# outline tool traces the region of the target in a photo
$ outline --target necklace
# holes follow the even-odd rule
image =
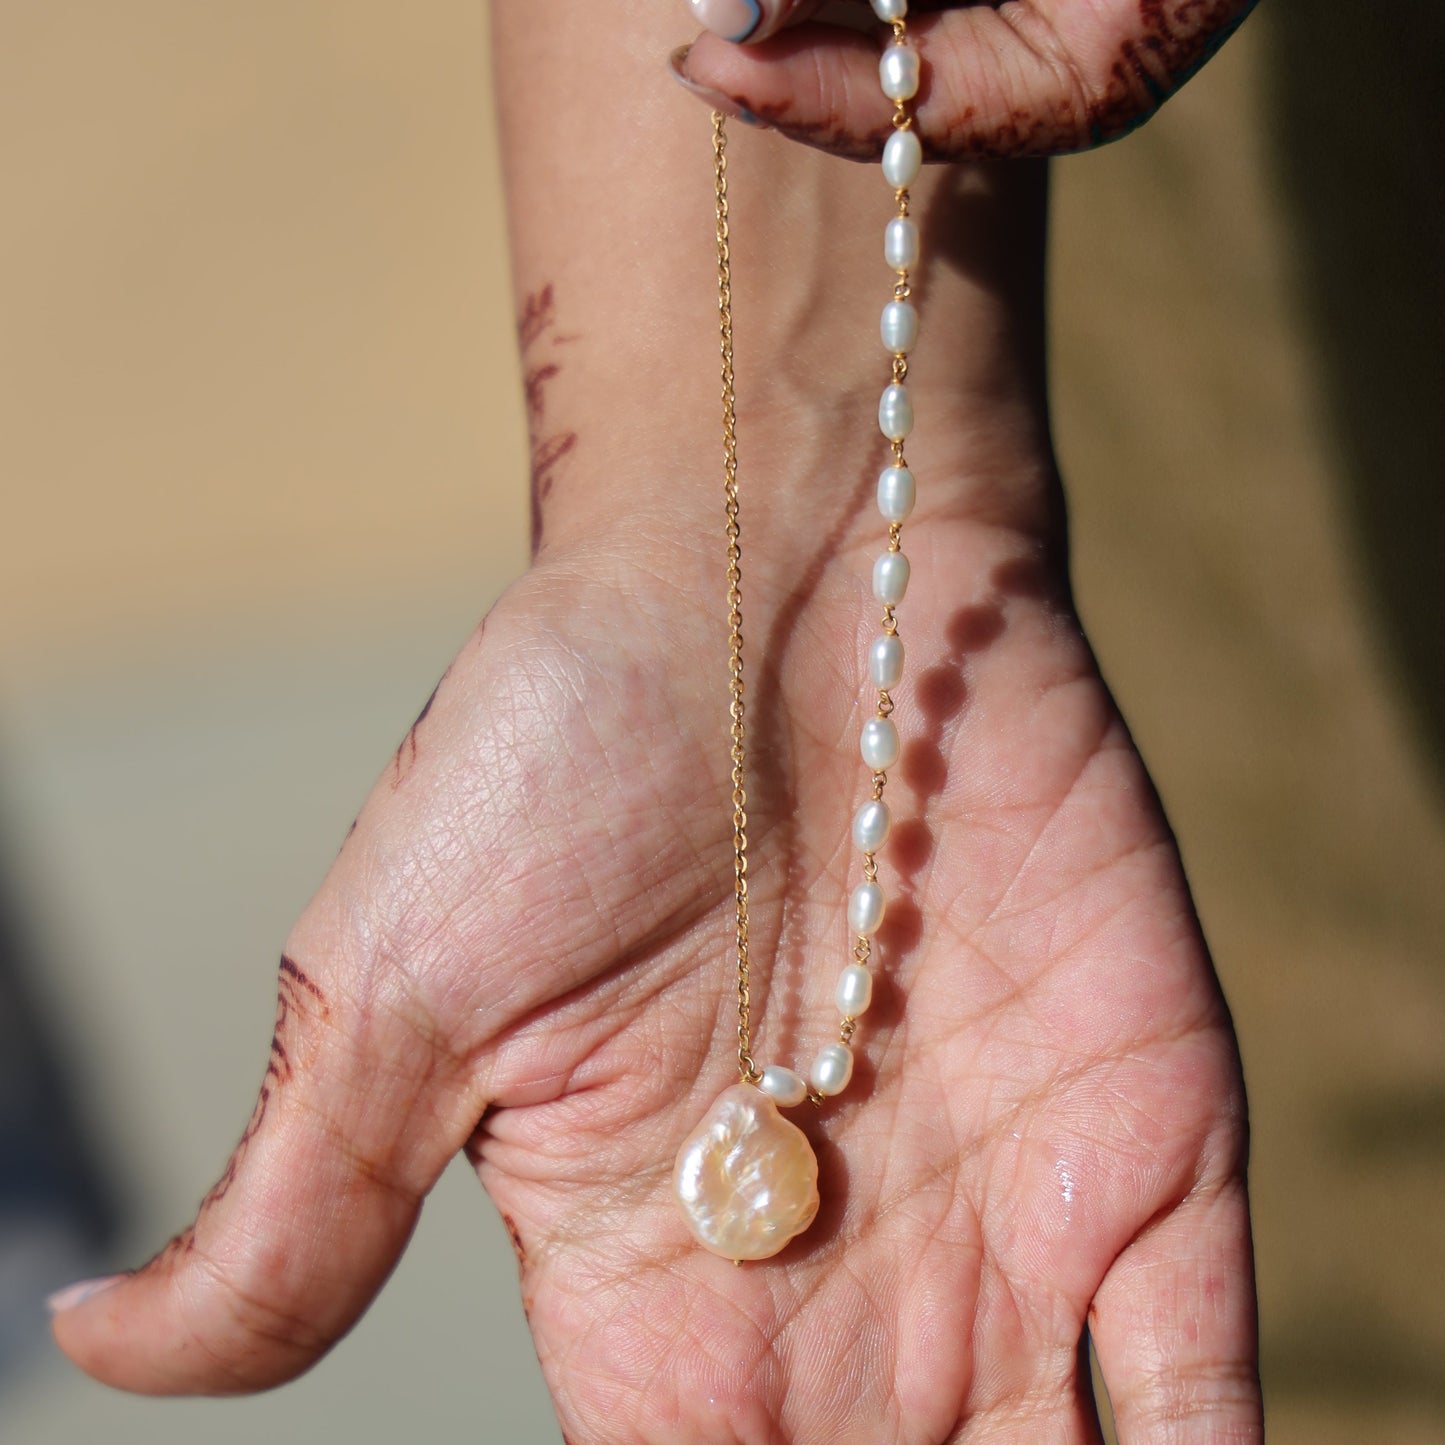
[[[907,0],[870,0],[876,15],[892,29],[878,66],[882,90],[894,104],[893,129],[883,149],[882,169],[897,209],[885,227],[884,258],[897,279],[880,321],[881,341],[892,359],[892,373],[879,401],[878,422],[893,456],[879,476],[877,502],[888,529],[887,549],[875,561],[871,589],[882,607],[881,632],[869,648],[868,671],[876,707],[861,729],[860,754],[871,775],[871,791],[853,819],[852,838],[862,855],[862,880],[851,892],[846,910],[854,955],[841,974],[834,994],[840,1017],[836,1040],[820,1049],[806,1078],[776,1063],[759,1069],[753,1058],[749,946],[745,704],[726,140],[724,116],[712,113],[724,455],[729,663],[731,798],[734,863],[738,1083],[725,1089],[678,1151],[673,1177],[674,1192],[689,1226],[703,1247],[735,1262],[770,1258],[811,1224],[819,1208],[817,1159],[804,1132],[779,1112],[809,1100],[819,1105],[846,1089],[853,1072],[852,1040],[872,995],[871,942],[883,919],[886,898],[877,880],[876,856],[889,832],[890,814],[882,795],[901,748],[891,692],[901,681],[904,655],[894,613],[907,588],[910,567],[900,545],[902,524],[913,508],[916,484],[904,458],[904,442],[913,425],[907,356],[917,337],[917,313],[911,301],[910,273],[919,258],[919,230],[909,215],[909,187],[920,169],[922,154],[909,103],[918,90],[921,62],[906,33]]]

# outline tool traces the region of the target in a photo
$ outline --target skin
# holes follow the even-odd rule
[[[914,577],[899,616],[909,660],[896,714],[906,749],[887,790],[896,823],[879,870],[890,899],[853,1085],[825,1108],[793,1111],[819,1152],[823,1209],[809,1233],[771,1262],[738,1268],[695,1247],[669,1196],[673,1153],[735,1071],[720,464],[707,111],[662,74],[671,8],[534,4],[493,10],[519,324],[534,447],[537,558],[465,646],[378,783],[332,869],[288,939],[272,1064],[246,1136],[194,1223],[151,1263],[57,1314],[58,1342],[83,1369],[115,1386],[154,1393],[255,1391],[302,1372],[356,1320],[397,1260],[428,1189],[462,1148],[512,1232],[531,1328],[568,1442],[1087,1442],[1100,1438],[1080,1343],[1092,1331],[1126,1445],[1261,1439],[1245,1166],[1246,1114],[1237,1050],[1166,821],[1074,615],[1043,383],[1044,166],[1034,161],[932,169],[913,192],[927,259],[917,285],[924,325],[910,380],[920,423],[908,447],[922,497],[903,534]],[[846,833],[866,777],[856,752],[864,649],[877,627],[868,579],[884,530],[869,501],[886,452],[872,419],[887,363],[873,332],[888,281],[877,247],[888,196],[873,172],[745,130],[731,137],[750,744],[750,859],[758,1058],[804,1064],[833,1028],[832,985],[849,952],[842,903],[858,869]]]
[[[925,62],[925,76],[914,110],[927,155],[935,159],[1036,156],[1079,150],[1122,136],[1143,122],[1210,57],[1252,9],[1256,0],[964,0],[954,4],[913,2],[908,29]],[[744,46],[704,33],[686,59],[685,73],[695,84],[716,90],[729,113],[746,112],[795,139],[856,158],[876,156],[890,128],[890,107],[877,88],[877,39],[834,24],[812,23],[826,9],[817,0],[762,0],[762,21]]]

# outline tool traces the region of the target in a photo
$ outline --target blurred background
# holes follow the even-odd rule
[[[160,1403],[110,1395],[71,1372],[49,1345],[41,1297],[60,1283],[140,1261],[187,1219],[250,1112],[272,1014],[275,955],[366,791],[454,651],[526,557],[525,443],[489,93],[486,6],[479,1],[161,0],[0,0],[0,1275],[0,1439],[19,1445],[121,1441],[558,1440],[519,1308],[507,1239],[464,1166],[445,1178],[396,1277],[353,1337],[301,1382],[257,1401]],[[1271,0],[1161,117],[1125,143],[1056,166],[1052,291],[1057,439],[1071,495],[1079,605],[1173,819],[1240,1032],[1251,1095],[1265,1383],[1274,1445],[1445,1442],[1445,514],[1442,355],[1445,351],[1445,17],[1423,0],[1372,8]],[[658,54],[689,31],[680,4]]]

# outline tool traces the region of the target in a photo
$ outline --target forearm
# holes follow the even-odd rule
[[[657,0],[639,7],[568,5],[559,0],[493,7],[494,51],[519,324],[543,551],[658,516],[671,531],[712,516],[713,490],[693,483],[712,472],[719,456],[712,160],[707,109],[666,74],[666,53],[690,32],[681,0]],[[848,163],[733,122],[729,130],[739,421],[743,459],[764,488],[762,525],[806,528],[815,508],[880,451],[874,413],[888,363],[878,340],[878,314],[892,280],[880,253],[890,197],[875,165]],[[913,211],[924,232],[924,260],[915,282],[923,322],[909,377],[920,421],[909,454],[961,504],[1037,531],[1051,514],[1053,489],[1043,389],[1043,248],[1046,175],[1040,162],[928,168],[913,189]]]

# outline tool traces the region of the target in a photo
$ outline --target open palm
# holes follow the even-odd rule
[[[923,509],[910,522],[915,580],[900,615],[910,660],[896,715],[906,748],[889,784],[895,831],[879,861],[891,908],[875,952],[878,987],[857,1039],[858,1074],[841,1099],[795,1111],[820,1154],[822,1213],[776,1260],[737,1268],[696,1246],[670,1197],[672,1156],[736,1066],[730,947],[732,894],[720,542],[660,567],[644,539],[555,552],[514,587],[463,651],[374,791],[328,880],[289,940],[267,1085],[242,1145],[193,1226],[151,1264],[58,1316],[61,1344],[92,1373],[128,1388],[166,1392],[254,1389],[300,1372],[349,1326],[382,1283],[447,1159],[464,1146],[514,1235],[533,1335],[569,1442],[1084,1441],[1098,1438],[1080,1339],[1091,1329],[1126,1440],[1257,1440],[1242,1092],[1232,1037],[1164,819],[1075,621],[1052,533],[987,522],[977,510]],[[866,780],[856,752],[864,629],[874,525],[852,523],[867,482],[820,521],[818,554],[781,565],[760,542],[745,574],[750,693],[752,884],[758,1061],[803,1063],[831,1031],[836,970],[847,958],[848,821]]]

